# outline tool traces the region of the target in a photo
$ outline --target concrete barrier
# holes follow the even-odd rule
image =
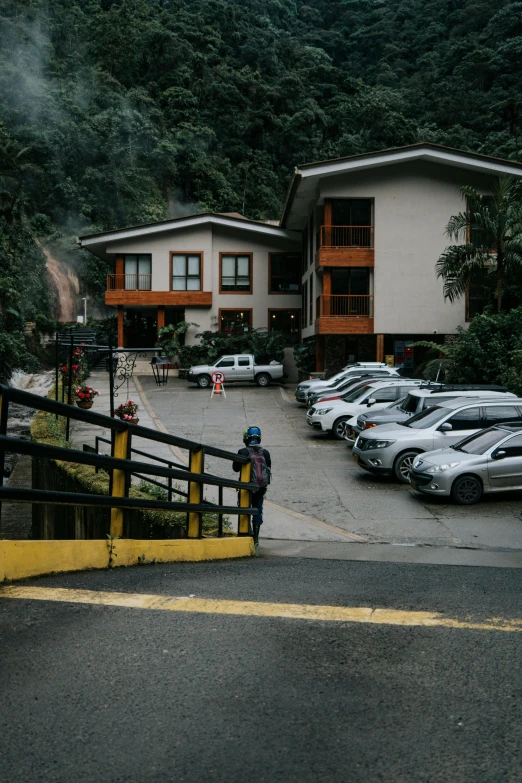
[[[150,562],[188,562],[245,557],[251,556],[253,552],[253,539],[247,536],[201,539],[143,540],[126,539],[106,540],[40,540],[34,541],[0,540],[0,581],[21,579],[45,574],[107,568],[109,564],[113,567],[129,566]]]

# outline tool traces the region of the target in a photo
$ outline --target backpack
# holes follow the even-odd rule
[[[251,459],[251,482],[258,485],[261,488],[266,488],[270,481],[270,470],[267,464],[266,459],[262,451],[259,447],[248,447],[249,454]]]

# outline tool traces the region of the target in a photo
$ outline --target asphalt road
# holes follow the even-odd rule
[[[520,570],[274,558],[262,557],[254,560],[148,566],[37,579],[22,584],[47,587],[275,603],[275,617],[184,612],[0,598],[1,691],[0,734],[0,783],[84,783],[238,782],[413,783],[518,783],[522,780],[521,633],[501,631],[291,619],[277,616],[278,605],[285,603],[438,612],[461,621],[520,618]]]

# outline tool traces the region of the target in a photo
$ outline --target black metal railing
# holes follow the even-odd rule
[[[249,517],[258,512],[251,505],[251,492],[257,490],[257,485],[250,483],[251,471],[250,458],[137,425],[130,424],[105,415],[77,408],[24,391],[0,385],[0,512],[2,501],[50,505],[91,506],[111,509],[110,537],[122,537],[125,509],[150,509],[187,512],[186,535],[190,538],[202,537],[203,514],[210,511],[221,517],[220,529],[223,515],[238,516],[238,535],[250,535]],[[110,495],[3,487],[5,451],[38,459],[53,460],[105,469],[111,476]],[[31,409],[82,422],[111,431],[111,455],[18,439],[6,435],[10,403],[20,404]],[[171,490],[184,499],[179,501],[129,497],[131,475],[146,476],[156,482],[158,478],[167,479],[167,489],[172,480],[186,482],[188,491]],[[189,467],[156,457],[157,465],[132,459],[133,453],[150,455],[131,446],[135,438],[159,442],[189,451]],[[240,481],[226,478],[205,472],[205,456],[241,463]],[[239,491],[239,505],[224,505],[222,491],[226,488]],[[219,494],[218,504],[212,504],[204,501],[204,489],[206,485],[217,487]]]

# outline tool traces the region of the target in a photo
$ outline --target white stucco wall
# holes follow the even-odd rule
[[[441,253],[450,242],[443,232],[450,216],[465,208],[458,189],[463,184],[473,184],[487,192],[489,183],[488,179],[464,170],[423,162],[394,165],[348,175],[322,179],[319,198],[374,198],[375,252],[374,291],[374,333],[397,334],[454,333],[459,325],[465,326],[465,298],[451,304],[443,299],[443,280],[436,280],[435,265]]]
[[[190,329],[187,335],[187,345],[197,342],[194,335],[200,331],[218,329],[219,308],[237,309],[252,308],[252,328],[268,327],[268,309],[301,309],[301,294],[269,294],[268,259],[270,252],[301,252],[301,243],[232,228],[206,226],[181,229],[159,235],[115,242],[107,245],[106,250],[108,254],[147,253],[152,254],[152,291],[170,291],[169,273],[171,252],[203,252],[203,290],[213,292],[212,308],[185,306],[185,319],[200,325]],[[252,273],[253,279],[252,294],[220,294],[219,263],[220,253],[253,253]]]

